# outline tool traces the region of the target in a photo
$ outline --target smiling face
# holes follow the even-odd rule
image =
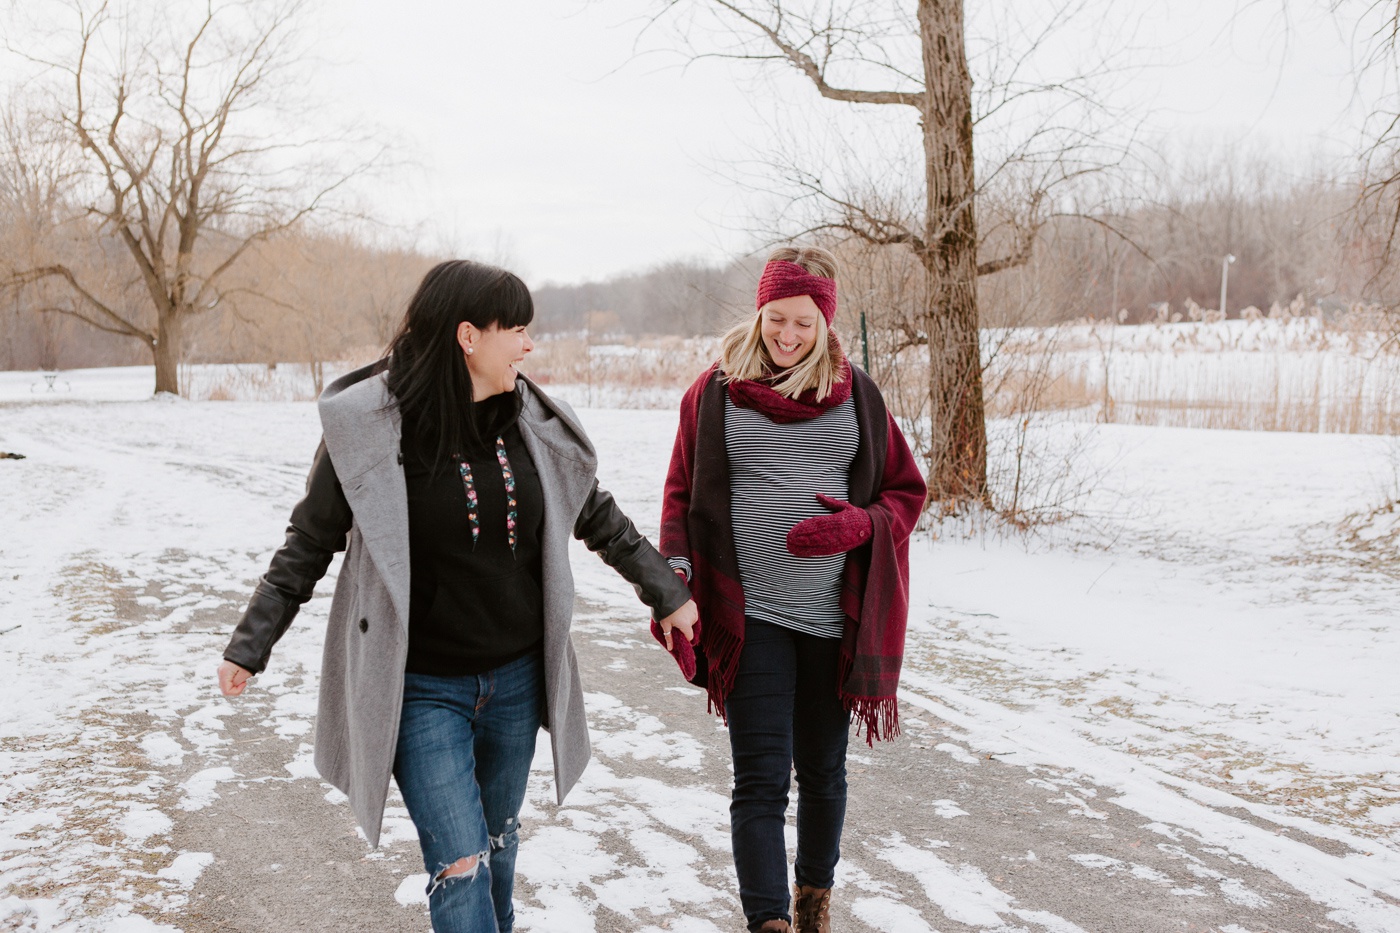
[[[805,294],[770,301],[761,311],[761,335],[766,348],[777,369],[786,369],[799,363],[815,349],[822,315],[814,300]]]
[[[516,367],[533,348],[533,342],[527,333],[524,325],[511,328],[501,328],[494,324],[484,330],[464,321],[458,328],[458,342],[464,353],[472,383],[474,402],[499,394],[514,391],[517,373]]]

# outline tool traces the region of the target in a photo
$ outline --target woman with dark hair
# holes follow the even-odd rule
[[[302,501],[292,511],[290,526],[226,648],[218,676],[223,694],[236,697],[259,671],[338,550],[346,553],[331,606],[321,678],[314,761],[322,777],[344,792],[371,846],[377,846],[391,774],[397,781],[423,847],[433,928],[440,933],[508,933],[513,927],[512,893],[521,809],[539,727],[550,730],[557,800],[561,803],[591,757],[580,682],[569,633],[574,596],[567,544],[576,535],[634,585],[668,638],[673,625],[689,640],[697,613],[685,587],[597,481],[595,451],[568,405],[550,398],[514,368],[531,350],[532,299],[523,281],[503,270],[462,260],[440,264],[425,275],[386,358],[333,382],[318,401],[323,430]]]
[[[836,260],[825,249],[786,247],[771,254],[758,286],[757,313],[724,336],[721,359],[697,380],[684,397],[663,503],[660,550],[687,580],[701,611],[700,652],[654,628],[690,679],[707,687],[710,705],[727,720],[733,761],[731,837],[741,901],[749,931],[830,933],[829,906],[845,816],[847,737],[853,713],[870,742],[898,734],[896,693],[908,603],[908,540],[924,503],[925,484],[899,428],[870,377],[850,364],[831,326],[836,310]],[[788,889],[785,825],[791,772],[798,780],[796,884]]]

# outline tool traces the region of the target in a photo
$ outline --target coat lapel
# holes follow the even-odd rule
[[[362,380],[335,394],[323,396],[319,406],[326,445],[367,550],[389,592],[394,610],[405,630],[409,623],[409,528],[406,484],[400,458],[401,418],[387,388],[383,374]]]
[[[568,520],[566,535],[572,535],[573,522],[592,489],[597,467],[596,452],[583,430],[576,422],[571,411],[567,411],[537,389],[532,382],[522,379],[526,385],[520,419],[523,438],[540,478],[545,506],[546,524],[552,524],[551,513]]]

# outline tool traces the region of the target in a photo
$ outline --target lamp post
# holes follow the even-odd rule
[[[1229,266],[1237,260],[1232,254],[1227,254],[1224,258],[1222,265],[1222,275],[1220,299],[1219,307],[1222,321],[1226,319],[1226,309]]]

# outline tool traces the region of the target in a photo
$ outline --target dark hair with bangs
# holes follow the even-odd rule
[[[467,260],[452,260],[438,264],[426,274],[409,304],[399,330],[389,346],[387,385],[397,401],[407,429],[410,424],[418,442],[428,449],[435,449],[434,469],[448,458],[481,449],[482,439],[476,425],[472,380],[456,335],[460,324],[467,321],[480,329],[521,327],[532,322],[534,310],[531,294],[522,280],[507,270]]]

